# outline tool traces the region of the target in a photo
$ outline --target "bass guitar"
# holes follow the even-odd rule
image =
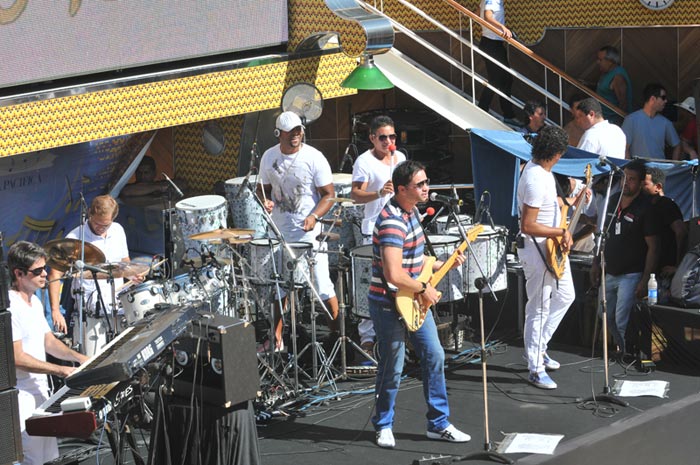
[[[563,237],[547,238],[546,243],[546,257],[547,263],[553,272],[556,278],[560,279],[564,273],[568,251],[563,251],[561,243]],[[574,231],[576,227],[583,209],[582,207],[586,192],[591,186],[592,182],[591,165],[587,164],[585,171],[585,188],[580,192],[573,205],[575,211],[567,227],[567,217],[569,207],[566,203],[562,206],[560,228]]]
[[[409,331],[414,332],[421,328],[427,313],[430,307],[430,303],[424,301],[423,295],[404,290],[398,290],[396,297],[396,307],[406,326]],[[467,230],[467,240],[462,242],[453,253],[434,274],[432,270],[433,266],[437,259],[431,256],[426,257],[421,273],[417,278],[418,281],[425,283],[429,282],[432,287],[436,287],[441,280],[451,269],[459,254],[465,251],[468,243],[473,242],[476,237],[484,230],[482,224],[476,224]]]

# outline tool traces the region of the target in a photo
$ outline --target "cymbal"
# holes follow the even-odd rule
[[[219,229],[211,231],[194,234],[189,236],[189,239],[196,240],[214,240],[235,239],[241,236],[251,236],[251,240],[253,234],[255,231],[251,229]]]
[[[355,203],[355,201],[354,200],[350,198],[335,197],[327,199],[327,201],[328,201],[336,203],[342,203],[346,202],[351,203]]]
[[[76,239],[56,239],[46,243],[43,247],[47,254],[47,264],[53,269],[64,272],[68,270],[75,262],[81,258],[81,241]],[[86,242],[84,252],[84,263],[91,264],[101,263],[105,261],[105,256],[101,250],[92,244]]]
[[[316,238],[316,240],[320,242],[321,241],[325,240],[329,242],[334,241],[338,241],[340,238],[340,234],[332,232],[321,232]]]
[[[110,263],[103,263],[94,265],[95,267],[109,272],[109,274],[100,272],[96,273],[98,279],[108,279],[110,276],[116,278],[124,278],[144,274],[150,270],[150,265],[140,263],[128,262],[114,262]],[[92,271],[83,271],[83,278],[92,278]]]

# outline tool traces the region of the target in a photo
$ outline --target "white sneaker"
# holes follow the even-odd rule
[[[470,441],[471,437],[467,434],[460,431],[455,426],[451,424],[446,428],[440,432],[427,431],[427,437],[430,439],[447,441],[450,442],[461,443]]]
[[[395,441],[391,428],[384,428],[376,433],[376,442],[379,447],[386,448],[395,448]]]

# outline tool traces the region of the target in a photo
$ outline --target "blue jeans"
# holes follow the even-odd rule
[[[607,273],[605,282],[606,290],[605,296],[607,303],[607,319],[608,329],[618,347],[624,354],[625,348],[625,334],[631,311],[636,302],[635,289],[641,278],[642,272],[625,274],[616,276]],[[602,313],[602,304],[600,310]]]
[[[399,388],[404,364],[406,327],[399,319],[399,314],[393,309],[385,308],[369,300],[369,311],[375,328],[379,350],[379,358],[375,391],[376,397],[375,414],[372,420],[376,431],[393,426],[395,403]],[[431,431],[441,431],[449,426],[449,409],[444,372],[444,351],[440,343],[432,312],[428,313],[422,326],[417,332],[408,332],[410,340],[420,360],[422,374],[424,398],[428,407],[427,418],[427,429]]]

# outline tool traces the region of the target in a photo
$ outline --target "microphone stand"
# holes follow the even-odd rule
[[[584,399],[584,402],[597,401],[603,401],[615,404],[624,407],[629,406],[629,403],[612,394],[609,382],[609,369],[608,346],[606,282],[605,240],[607,235],[605,225],[614,173],[612,168],[609,173],[608,183],[601,216],[598,220],[596,233],[596,244],[594,250],[594,258],[599,255],[600,259],[601,274],[600,277],[600,292],[602,296],[601,300],[602,320],[603,352],[604,376],[605,376],[602,394],[594,395]]]
[[[84,278],[81,271],[79,281],[78,315],[78,336],[77,351],[84,354],[84,332],[83,328],[84,322]],[[88,220],[88,208],[82,192],[80,192],[80,225],[79,229],[80,243],[80,259],[84,264],[85,252],[85,230]]]
[[[475,286],[478,290],[480,329],[481,336],[480,341],[480,352],[482,372],[483,401],[484,415],[484,432],[485,436],[484,449],[482,452],[477,452],[454,458],[454,462],[466,460],[490,460],[496,462],[507,464],[513,464],[513,460],[499,453],[492,450],[492,446],[489,435],[488,387],[487,374],[487,368],[485,342],[484,327],[483,298],[483,287],[490,286],[484,277],[475,278]]]

